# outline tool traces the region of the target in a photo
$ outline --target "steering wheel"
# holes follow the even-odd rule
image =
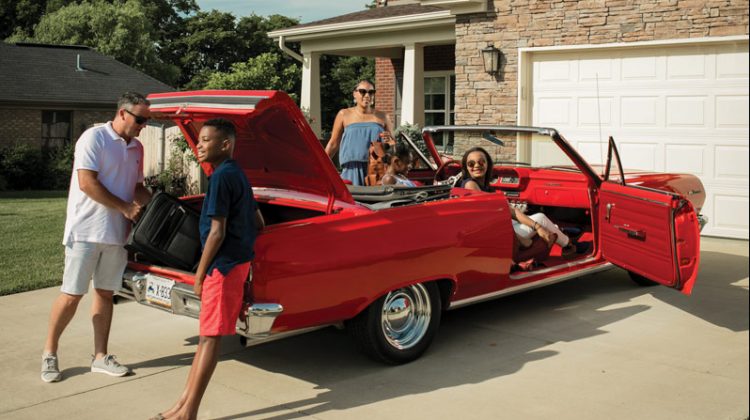
[[[456,172],[459,176],[461,173],[461,162],[456,160],[449,160],[442,163],[440,167],[436,170],[434,178],[434,184],[443,183],[449,179],[448,173],[448,169],[455,169],[450,172]],[[460,177],[459,177],[453,182],[457,182]]]

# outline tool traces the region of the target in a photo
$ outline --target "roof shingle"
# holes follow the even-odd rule
[[[20,43],[14,44],[0,42],[0,103],[34,103],[84,105],[94,106],[115,104],[122,93],[130,90],[145,94],[175,90],[171,87],[135,69],[85,46],[74,46]],[[79,57],[83,71],[76,69]]]

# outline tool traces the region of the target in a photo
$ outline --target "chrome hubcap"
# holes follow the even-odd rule
[[[381,324],[386,339],[390,345],[401,350],[409,349],[419,343],[427,331],[431,317],[431,306],[428,292],[422,284],[415,285],[389,292],[384,301],[381,314]]]

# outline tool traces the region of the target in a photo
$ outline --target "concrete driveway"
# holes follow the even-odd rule
[[[465,419],[746,419],[748,415],[748,242],[704,238],[700,277],[691,298],[662,287],[639,288],[619,269],[446,313],[436,341],[421,359],[405,366],[391,367],[374,363],[357,352],[345,332],[330,328],[244,350],[235,336],[224,341],[223,354],[201,408],[200,418],[223,419],[265,418],[278,419],[316,418],[325,419]],[[168,407],[182,390],[197,340],[197,321],[157,311],[130,302],[116,306],[110,350],[135,371],[124,379],[89,373],[89,358],[93,345],[86,298],[63,338],[59,352],[65,380],[45,385],[39,378],[40,357],[51,303],[58,292],[53,288],[0,298],[0,417],[18,419],[144,419]]]

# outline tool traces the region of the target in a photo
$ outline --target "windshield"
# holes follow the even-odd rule
[[[488,151],[495,165],[510,166],[522,166],[578,171],[573,162],[549,136],[536,133],[520,132],[487,131],[482,133],[467,133],[457,134],[457,139],[461,135],[466,137],[462,144],[474,145],[479,146]],[[462,155],[456,155],[456,160],[460,159]],[[469,146],[463,149],[468,150]]]

